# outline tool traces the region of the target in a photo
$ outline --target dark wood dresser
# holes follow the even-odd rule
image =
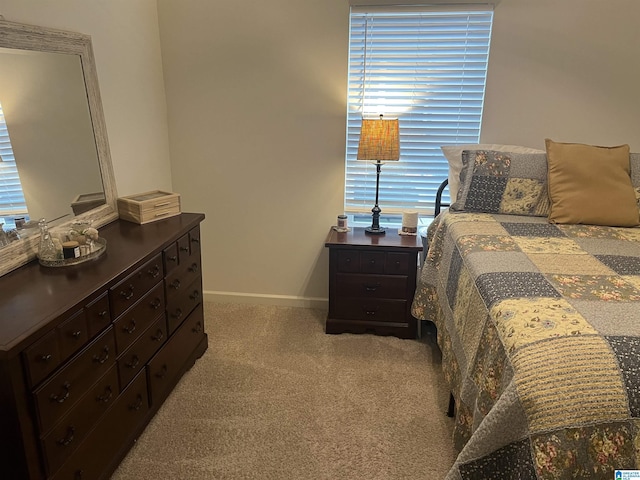
[[[100,236],[107,240],[107,251],[101,258],[79,265],[50,269],[33,262],[0,278],[0,477],[10,479],[98,480],[109,477],[181,377],[207,349],[207,335],[204,330],[200,246],[200,224],[205,215],[186,213],[142,226],[119,220],[100,228]]]
[[[416,320],[412,317],[410,310],[416,286],[417,274],[418,253],[423,247],[416,236],[401,236],[394,232],[389,231],[383,235],[374,235],[365,233],[364,228],[355,227],[348,232],[338,232],[331,229],[325,243],[329,250],[329,309],[326,325],[326,333],[372,333],[382,335],[393,335],[403,338],[416,338]]]

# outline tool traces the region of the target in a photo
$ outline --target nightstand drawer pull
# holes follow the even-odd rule
[[[379,283],[375,283],[377,284],[365,285],[364,284],[365,291],[370,292],[374,292],[382,285]]]

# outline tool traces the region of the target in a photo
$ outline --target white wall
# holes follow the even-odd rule
[[[126,195],[153,189],[172,189],[168,144],[167,120],[157,16],[156,0],[0,0],[0,12],[6,20],[74,31],[91,35],[115,175],[119,195]]]
[[[173,186],[182,196],[184,209],[204,212],[207,217],[202,227],[204,291],[223,299],[266,301],[265,295],[284,302],[306,302],[327,297],[328,257],[323,244],[328,232],[342,210],[343,201],[348,28],[348,4],[343,0],[246,0],[239,2],[196,0],[159,0],[158,5],[170,129]]]
[[[562,142],[577,142],[604,145],[628,143],[633,151],[640,151],[640,98],[639,92],[640,64],[640,30],[638,26],[640,3],[636,0],[502,0],[495,11],[482,132],[482,141],[489,143],[515,143],[543,149],[545,137]]]

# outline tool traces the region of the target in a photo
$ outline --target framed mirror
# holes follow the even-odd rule
[[[63,231],[74,221],[90,221],[97,228],[118,218],[116,189],[90,36],[83,34],[0,20],[0,222],[5,223],[5,239],[0,246],[0,276],[5,274],[36,258],[40,237],[38,219],[45,218],[52,231]],[[2,191],[2,168],[16,170],[12,187]],[[17,200],[6,198],[15,193]]]

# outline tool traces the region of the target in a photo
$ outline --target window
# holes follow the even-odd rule
[[[15,216],[26,216],[27,209],[15,160],[3,111],[0,104],[0,222],[4,222],[3,219],[8,220]]]
[[[345,212],[355,215],[355,221],[370,222],[370,212],[375,200],[376,176],[373,162],[356,161],[361,119],[381,115],[399,119],[401,152],[400,161],[383,164],[380,179],[380,194],[381,220],[388,220],[395,215],[397,219],[403,210],[417,210],[423,215],[433,215],[436,191],[448,174],[448,165],[439,146],[479,142],[493,12],[485,6],[481,10],[468,6],[465,10],[439,9],[432,7],[351,7],[350,23],[349,68],[345,197]]]

